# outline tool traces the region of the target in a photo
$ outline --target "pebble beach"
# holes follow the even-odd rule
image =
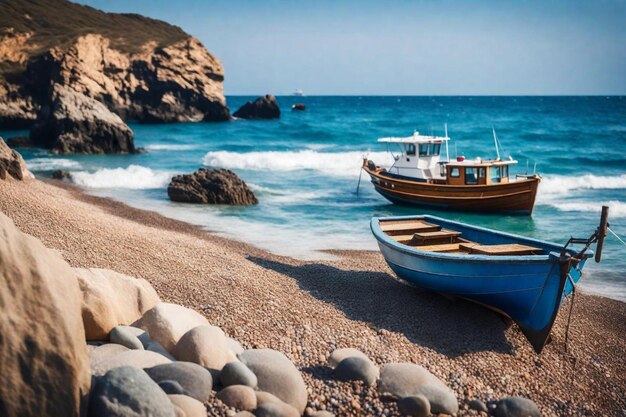
[[[398,282],[379,253],[367,251],[335,251],[331,260],[305,261],[275,255],[246,244],[212,235],[210,231],[106,198],[90,196],[60,181],[6,181],[0,185],[0,208],[22,232],[38,237],[47,247],[57,250],[72,267],[105,268],[149,281],[162,301],[193,309],[247,349],[273,349],[286,355],[296,366],[304,380],[308,394],[305,416],[324,410],[337,415],[400,415],[396,401],[380,395],[375,385],[339,381],[327,359],[338,348],[357,348],[379,368],[391,363],[408,362],[422,366],[446,384],[457,397],[460,415],[488,415],[476,409],[475,400],[481,401],[490,412],[498,399],[519,396],[535,401],[543,416],[626,415],[626,303],[578,292],[574,301],[568,344],[564,343],[571,296],[561,309],[552,333],[552,342],[537,356],[516,326],[495,313],[465,301],[447,299]],[[212,394],[206,405],[209,415],[234,415],[236,411]]]

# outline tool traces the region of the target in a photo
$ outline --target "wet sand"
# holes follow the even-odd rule
[[[197,310],[247,347],[268,347],[282,351],[299,367],[309,388],[312,408],[325,408],[340,415],[357,414],[367,415],[398,414],[395,404],[377,396],[375,389],[334,381],[324,360],[336,347],[354,347],[363,351],[378,364],[408,360],[428,368],[456,392],[461,408],[460,415],[478,415],[464,408],[466,398],[487,401],[513,395],[525,396],[536,402],[545,416],[582,415],[623,415],[626,408],[626,303],[577,292],[567,352],[564,340],[569,301],[561,310],[552,334],[554,338],[541,355],[536,355],[519,330],[497,314],[465,301],[454,301],[397,282],[378,252],[337,251],[338,260],[309,262],[278,256],[236,241],[214,236],[198,227],[108,199],[90,196],[71,186],[56,181],[0,181],[0,210],[13,219],[20,229],[41,239],[47,246],[59,250],[72,266],[107,268],[149,280],[164,301],[178,303]]]

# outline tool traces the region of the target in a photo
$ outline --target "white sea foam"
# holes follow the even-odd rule
[[[198,145],[186,144],[152,144],[144,146],[146,149],[155,151],[162,150],[180,151],[198,149]]]
[[[72,178],[75,183],[84,187],[93,189],[114,188],[137,189],[148,189],[165,187],[169,182],[172,176],[169,172],[153,170],[143,166],[135,165],[131,165],[126,168],[111,168],[100,169],[94,172],[80,171],[72,173]]]
[[[608,206],[611,219],[612,218],[621,218],[626,217],[626,202],[618,201],[596,201],[592,202],[553,202],[549,204],[560,211],[571,212],[600,212],[602,206]]]
[[[331,152],[318,152],[314,150],[302,150],[300,151],[273,151],[240,153],[225,151],[218,151],[208,152],[203,159],[204,165],[234,169],[241,169],[271,171],[279,171],[314,170],[325,173],[326,175],[347,177],[357,175],[364,156],[374,160],[378,165],[387,166],[393,164],[393,157],[387,152],[377,152],[367,153],[356,151],[335,153]]]
[[[579,190],[600,189],[626,189],[626,174],[611,176],[598,176],[591,174],[587,174],[579,176],[546,175],[541,180],[539,196],[552,196],[565,194],[571,191]]]
[[[34,171],[49,171],[59,169],[77,169],[81,167],[80,163],[76,161],[68,159],[60,158],[36,158],[25,161],[29,170]]]
[[[311,202],[323,198],[328,197],[332,194],[329,190],[321,191],[305,191],[289,189],[291,190],[278,189],[262,186],[252,183],[248,183],[248,186],[258,195],[260,200],[264,203],[279,204],[291,204],[307,202]]]

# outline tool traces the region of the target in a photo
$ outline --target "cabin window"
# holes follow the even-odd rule
[[[480,167],[482,168],[479,168],[479,177],[481,178],[485,178],[486,174],[486,169],[484,167]]]
[[[502,172],[501,177],[504,178],[508,178],[509,176],[509,169],[508,165],[505,165],[500,168],[502,168]]]
[[[429,152],[429,144],[420,144],[419,147],[419,156],[428,156]]]
[[[436,156],[437,156],[440,154],[441,144],[437,143],[438,144],[432,144],[431,153],[431,155]]]
[[[415,156],[416,154],[416,148],[414,144],[408,144],[407,147],[407,155],[410,156]]]
[[[479,170],[476,168],[465,168],[465,183],[469,185],[474,185],[478,184],[477,171]]]
[[[455,167],[453,167],[452,169],[451,167],[450,176],[453,177],[458,177],[460,176],[460,172],[459,168]]]
[[[490,179],[491,183],[499,183],[501,182],[500,171],[500,167],[499,167],[494,166],[490,167]]]

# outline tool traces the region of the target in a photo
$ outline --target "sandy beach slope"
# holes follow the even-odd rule
[[[553,332],[553,341],[540,356],[536,355],[516,327],[508,324],[496,314],[466,302],[449,300],[396,282],[380,254],[373,252],[341,252],[337,261],[306,262],[276,256],[242,243],[213,236],[194,226],[165,218],[155,213],[134,209],[117,202],[90,196],[60,183],[8,181],[0,182],[0,210],[10,217],[21,230],[39,238],[49,247],[58,249],[72,266],[107,268],[149,280],[163,299],[196,309],[247,347],[267,347],[283,351],[300,369],[310,390],[310,400],[340,415],[398,413],[395,404],[377,397],[375,389],[334,381],[325,363],[328,353],[338,347],[355,347],[367,353],[378,365],[395,361],[409,361],[425,366],[455,390],[462,408],[461,415],[474,415],[463,408],[464,398],[487,400],[520,394],[535,401],[546,416],[581,415],[623,415],[626,403],[626,304],[601,297],[577,294],[567,354],[564,345],[565,325],[569,303],[562,309]]]

